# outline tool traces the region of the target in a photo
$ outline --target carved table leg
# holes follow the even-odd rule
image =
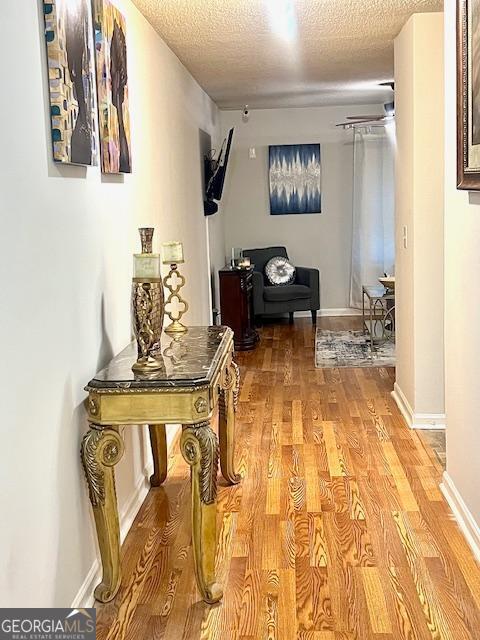
[[[81,448],[81,457],[86,476],[90,498],[94,515],[103,570],[102,582],[96,587],[94,594],[96,599],[102,602],[108,602],[114,598],[119,588],[121,579],[120,560],[120,545],[119,526],[114,471],[113,467],[122,457],[124,450],[124,443],[116,428],[104,428],[91,424],[89,430],[84,436]]]
[[[155,425],[149,425],[150,440],[154,465],[154,472],[150,478],[150,482],[151,486],[157,487],[164,483],[167,476],[167,455],[166,432],[164,424],[159,424]]]
[[[184,426],[181,441],[181,448],[183,456],[191,468],[192,520],[192,527],[194,562],[197,585],[204,601],[210,604],[216,603],[221,599],[223,594],[221,586],[215,582],[216,524],[217,479],[218,459],[218,443],[216,435],[211,429],[208,421],[192,426]]]
[[[219,428],[220,450],[220,464],[223,477],[231,484],[237,484],[241,478],[235,471],[234,462],[235,413],[237,408],[240,376],[239,375],[239,369],[235,362],[231,360],[224,373],[219,398]]]

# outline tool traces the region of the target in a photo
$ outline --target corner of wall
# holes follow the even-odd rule
[[[397,382],[395,382],[394,389],[391,394],[399,409],[408,427],[412,429],[421,429],[425,430],[432,429],[446,429],[446,417],[444,413],[432,414],[434,413],[418,413],[414,412],[406,396]]]

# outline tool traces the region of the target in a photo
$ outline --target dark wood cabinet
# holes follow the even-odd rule
[[[230,327],[234,332],[234,344],[236,350],[249,350],[254,349],[259,338],[254,326],[253,301],[253,287],[252,276],[253,268],[237,269],[226,267],[219,271],[220,289],[221,324]]]

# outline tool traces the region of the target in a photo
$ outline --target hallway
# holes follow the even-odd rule
[[[225,593],[222,605],[210,607],[201,602],[196,590],[192,560],[188,469],[176,447],[169,461],[169,477],[163,487],[151,490],[123,546],[123,583],[114,602],[97,606],[98,639],[239,640],[275,639],[284,640],[476,640],[480,626],[480,571],[439,490],[442,468],[435,453],[412,431],[407,429],[390,394],[394,379],[393,369],[314,369],[314,332],[309,320],[300,319],[292,326],[285,324],[266,325],[261,331],[261,341],[257,350],[236,355],[243,375],[237,419],[237,461],[243,482],[230,488],[220,479],[217,572]],[[356,328],[357,318],[320,318],[318,326],[331,329]]]

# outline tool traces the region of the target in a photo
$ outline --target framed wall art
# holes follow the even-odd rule
[[[458,189],[480,190],[480,0],[457,0],[457,185]]]
[[[298,145],[274,145],[269,147],[269,179],[270,211],[271,215],[305,214],[321,213],[321,160],[319,144],[300,144]]]
[[[90,0],[44,0],[43,5],[47,51],[49,82],[51,129],[54,160],[58,162],[85,165],[95,165],[97,161],[97,153],[95,131],[95,103],[94,60],[92,40],[92,22]]]
[[[99,132],[101,156],[101,165],[103,173],[131,173],[131,155],[127,57],[125,18],[109,0],[93,0],[93,13],[95,48],[99,123]]]

